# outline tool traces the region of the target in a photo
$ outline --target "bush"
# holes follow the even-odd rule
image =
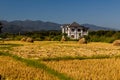
[[[47,41],[51,41],[51,38],[49,37],[45,37],[45,39],[43,40]]]
[[[88,42],[103,42],[112,43],[114,40],[119,39],[120,39],[120,31],[93,31],[89,32],[89,35],[87,36],[85,36],[85,38],[87,41]]]
[[[56,36],[51,39],[54,41],[60,41],[62,36],[60,35]]]
[[[22,36],[17,36],[13,38],[15,39],[13,40],[20,40],[24,37]]]

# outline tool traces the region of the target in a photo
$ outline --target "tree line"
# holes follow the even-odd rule
[[[22,33],[24,32],[20,33],[21,32],[15,33],[3,33],[5,32],[1,33],[2,27],[3,29],[3,25],[0,21],[0,38],[2,38],[10,40],[19,40],[24,37],[30,37],[37,41],[60,41],[62,37],[63,34],[62,34],[61,30],[50,30],[46,31],[42,30],[40,31],[26,32]],[[114,31],[110,30],[108,31],[102,30],[98,30],[100,31],[89,31],[89,32],[88,36],[84,36],[88,43],[89,42],[104,42],[111,43],[115,40],[120,39],[120,31]],[[71,39],[66,36],[66,40],[70,41]]]
[[[89,32],[89,35],[84,37],[87,38],[85,39],[89,42],[104,42],[111,43],[115,40],[120,39],[120,31],[114,31],[110,30],[108,31],[101,30],[97,31],[93,31]]]
[[[0,36],[2,38],[12,40],[20,40],[24,37],[30,37],[37,41],[60,41],[60,40],[62,36],[61,32],[62,34],[62,32],[58,30],[59,31],[55,30],[51,30],[49,31],[37,31],[29,32],[19,33],[21,32],[15,33],[1,33]]]
[[[60,41],[62,37],[63,34],[62,33],[59,29],[58,31],[56,30],[52,30],[48,31],[35,31],[31,32],[19,33],[14,33],[16,34],[10,33],[2,33],[1,32],[0,37],[6,39],[7,38],[11,40],[19,40],[24,37],[30,37],[37,41]],[[89,42],[105,42],[112,43],[114,40],[119,39],[120,39],[120,31],[107,31],[102,30],[98,31],[90,31],[87,37],[86,35],[85,37],[88,43]],[[70,39],[66,37],[68,39],[65,39],[69,41]]]

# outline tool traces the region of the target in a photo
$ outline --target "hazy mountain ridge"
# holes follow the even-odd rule
[[[29,31],[33,31],[48,30],[61,30],[60,26],[63,24],[60,24],[52,22],[44,22],[39,20],[35,21],[30,20],[20,21],[22,20],[8,21],[4,21],[6,20],[2,21],[4,20],[0,21],[4,24],[4,28],[1,30],[4,32],[16,33],[21,32]],[[102,27],[90,24],[80,24],[82,25],[89,28],[89,30],[112,30],[114,29]]]
[[[87,24],[80,24],[82,25],[89,28],[89,30],[93,31],[102,30],[117,30],[115,29],[106,27],[98,26],[93,24],[89,24],[85,23]]]
[[[4,28],[2,30],[3,32],[7,32],[14,33],[19,32],[32,31],[48,30],[60,30],[60,24],[55,23],[51,22],[45,22],[38,20],[37,21],[27,20],[23,21],[17,20],[13,21],[9,21],[11,22],[5,21],[0,21],[4,24]]]

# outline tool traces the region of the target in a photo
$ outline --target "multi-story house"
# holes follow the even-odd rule
[[[65,24],[61,26],[62,30],[62,31],[63,34],[67,34],[67,38],[68,37],[71,39],[78,39],[85,36],[86,35],[88,35],[88,28],[80,25],[81,24],[79,24],[75,22],[71,23],[73,24]]]

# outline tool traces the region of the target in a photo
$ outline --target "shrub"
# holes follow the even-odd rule
[[[13,38],[15,39],[13,40],[21,40],[22,37],[23,39],[23,36],[17,36]]]

